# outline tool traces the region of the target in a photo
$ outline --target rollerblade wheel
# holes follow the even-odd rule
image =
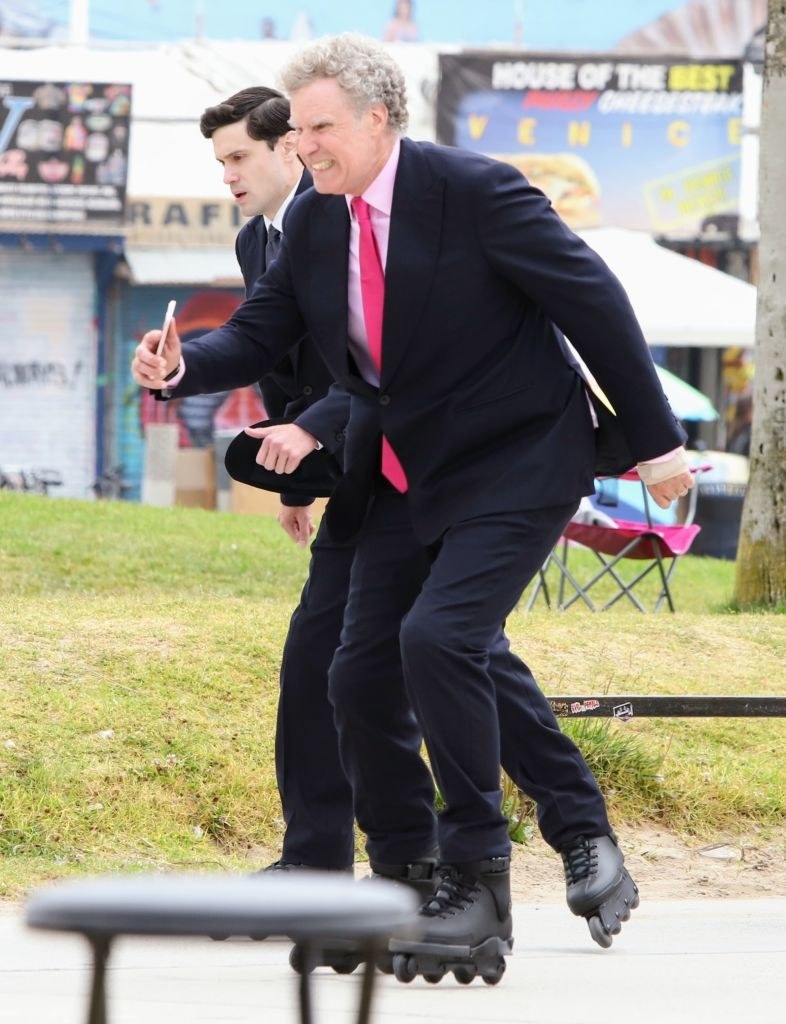
[[[440,982],[444,975],[444,970],[438,970],[425,973],[423,975],[425,981],[431,984],[436,984]]]
[[[359,958],[348,956],[329,963],[335,973],[342,975],[347,975],[353,973],[360,963]]]
[[[504,958],[500,957],[496,964],[484,971],[482,975],[483,981],[489,985],[496,985],[501,979],[505,972],[506,966]]]
[[[594,916],[588,919],[588,925],[591,937],[597,944],[603,948],[610,948],[612,945],[612,936],[607,932],[598,916]]]
[[[385,952],[378,957],[376,964],[377,969],[382,973],[388,975],[393,974],[392,956],[389,952]]]
[[[299,946],[295,945],[290,949],[289,956],[289,965],[296,973],[301,974],[303,971],[303,959],[302,950]]]
[[[302,946],[295,944],[291,949],[289,955],[289,963],[292,969],[298,974],[309,973],[313,970],[313,964],[308,964],[306,955]]]
[[[454,977],[459,984],[466,985],[472,983],[477,974],[477,966],[473,964],[471,965],[462,966],[454,968]]]
[[[392,966],[393,974],[398,981],[404,983],[409,983],[415,978],[417,973],[415,960],[412,956],[401,953],[396,953],[393,958]]]

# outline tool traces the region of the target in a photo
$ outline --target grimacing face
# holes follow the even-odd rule
[[[292,188],[294,172],[299,170],[296,154],[294,133],[290,132],[278,139],[272,151],[266,141],[252,139],[247,132],[245,120],[215,129],[212,139],[215,156],[224,169],[223,180],[229,187],[237,205],[245,217],[264,214],[272,218]]]
[[[291,111],[290,122],[296,130],[298,153],[313,177],[315,189],[321,193],[360,195],[382,170],[393,148],[395,136],[388,127],[388,113],[383,104],[377,104],[358,114],[344,91],[334,78],[324,78],[315,81],[295,91],[290,99]]]

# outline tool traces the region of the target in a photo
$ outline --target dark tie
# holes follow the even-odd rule
[[[359,257],[362,303],[369,350],[377,369],[381,372],[382,356],[382,332],[384,301],[384,274],[371,223],[368,203],[360,197],[353,197],[352,207],[359,224]],[[382,436],[381,473],[399,492],[404,493],[408,486],[405,472],[386,437]]]
[[[276,257],[280,246],[281,232],[271,224],[267,231],[267,242],[265,248],[265,267],[269,267]]]

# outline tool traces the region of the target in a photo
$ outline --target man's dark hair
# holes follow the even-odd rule
[[[283,94],[272,88],[259,86],[247,88],[233,95],[220,104],[206,108],[200,119],[200,130],[205,138],[212,138],[214,131],[219,128],[245,120],[247,132],[252,139],[266,141],[272,151],[279,138],[292,129],[289,123],[290,109],[289,101]]]

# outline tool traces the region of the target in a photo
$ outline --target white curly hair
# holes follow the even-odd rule
[[[317,40],[300,51],[282,68],[279,78],[283,88],[289,95],[319,79],[334,78],[345,93],[358,115],[379,102],[387,108],[390,128],[399,133],[405,132],[408,124],[406,86],[402,70],[382,44],[356,33],[345,33],[340,35]]]

